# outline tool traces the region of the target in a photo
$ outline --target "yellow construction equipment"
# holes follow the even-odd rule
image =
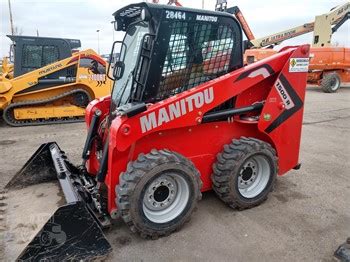
[[[1,66],[0,81],[1,81],[6,78],[8,79],[12,79],[13,77],[13,64],[9,62],[9,58],[5,56],[1,62]]]
[[[85,114],[85,108],[91,100],[110,94],[112,85],[111,81],[106,75],[106,70],[107,62],[91,49],[83,51],[76,51],[72,49],[80,46],[80,40],[52,38],[15,36],[8,36],[15,42],[14,49],[13,78],[3,75],[0,82],[0,108],[3,112],[3,118],[6,123],[13,126],[38,125],[52,123],[61,123],[81,121]],[[7,73],[11,67],[5,61],[5,72]],[[34,39],[31,43],[29,39]]]

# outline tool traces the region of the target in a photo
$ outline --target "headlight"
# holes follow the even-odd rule
[[[117,32],[118,30],[118,22],[116,21],[114,21],[114,28]]]
[[[150,17],[148,10],[147,11],[144,7],[141,11],[141,12],[140,16],[143,21],[148,21]]]

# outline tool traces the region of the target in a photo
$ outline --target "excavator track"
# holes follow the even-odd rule
[[[34,119],[16,120],[14,116],[14,109],[23,107],[34,106],[38,106],[53,102],[62,98],[80,93],[82,93],[87,96],[89,101],[91,101],[91,96],[86,90],[82,89],[75,89],[55,96],[48,99],[36,100],[21,102],[13,103],[6,107],[3,113],[3,118],[6,123],[11,126],[17,127],[24,126],[30,126],[41,125],[52,124],[69,123],[80,122],[84,121],[84,116],[75,117],[57,118],[54,117],[42,119],[43,118],[32,120]],[[76,106],[81,106],[80,104]]]

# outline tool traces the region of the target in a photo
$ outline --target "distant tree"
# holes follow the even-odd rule
[[[14,35],[22,35],[23,33],[23,29],[16,26],[15,25],[14,31]]]

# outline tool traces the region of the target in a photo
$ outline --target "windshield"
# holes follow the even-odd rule
[[[126,32],[123,42],[125,45],[122,49],[119,57],[124,57],[124,61],[125,65],[124,72],[121,78],[115,81],[112,93],[112,100],[115,106],[117,107],[126,103],[127,103],[129,98],[133,80],[133,71],[135,67],[137,60],[140,47],[143,36],[148,33],[148,24],[145,22],[141,22],[136,24],[129,26]]]

